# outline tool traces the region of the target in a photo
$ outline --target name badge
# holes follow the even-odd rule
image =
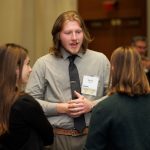
[[[99,78],[94,76],[86,76],[86,74],[83,78],[82,88],[81,89],[81,93],[84,94],[96,96],[98,84]]]

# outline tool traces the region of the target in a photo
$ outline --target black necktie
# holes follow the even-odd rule
[[[81,93],[81,89],[79,77],[78,71],[76,65],[75,66],[74,62],[76,55],[73,55],[68,57],[70,62],[69,67],[69,69],[70,83],[71,87],[72,99],[76,99],[77,98],[74,93],[74,91],[76,91],[80,93]],[[82,132],[85,127],[86,127],[84,115],[79,116],[81,117],[74,118],[74,128],[80,132]]]

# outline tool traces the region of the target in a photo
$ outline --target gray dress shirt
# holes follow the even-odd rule
[[[73,127],[73,118],[65,114],[59,114],[56,109],[57,102],[58,103],[63,103],[68,101],[71,100],[71,93],[69,75],[68,69],[69,63],[68,57],[70,54],[66,52],[66,51],[62,49],[61,51],[63,56],[62,58],[58,58],[51,54],[50,53],[38,59],[34,65],[28,83],[26,87],[26,92],[28,93],[38,100],[42,107],[46,115],[53,126],[56,127],[68,129],[72,129]],[[75,63],[78,69],[80,81],[82,86],[83,78],[85,75],[90,76],[94,76],[99,78],[96,96],[90,95],[85,95],[83,94],[86,98],[97,103],[98,103],[105,94],[105,91],[108,85],[109,76],[110,70],[110,65],[109,61],[105,55],[101,53],[94,51],[88,49],[85,54],[81,53],[79,53],[77,58],[76,58],[74,63]],[[91,114],[87,113],[85,115],[86,124],[88,127]]]

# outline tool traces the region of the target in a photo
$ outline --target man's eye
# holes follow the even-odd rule
[[[65,32],[65,34],[69,35],[70,34],[72,33],[70,32]]]
[[[76,31],[77,34],[78,32],[78,34],[82,32],[83,31]]]

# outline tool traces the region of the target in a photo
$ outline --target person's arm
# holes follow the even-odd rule
[[[45,78],[46,68],[46,67],[45,63],[41,60],[37,60],[33,67],[32,71],[29,78],[28,83],[27,83],[25,91],[29,94],[33,96],[40,104],[42,106],[43,110],[44,111],[46,116],[58,115],[58,113],[63,113],[63,111],[66,111],[67,105],[67,103],[53,103],[48,101],[43,98],[46,96],[44,96],[47,84],[47,82]]]
[[[103,58],[103,72],[102,70],[103,76],[104,85],[103,89],[104,87],[104,92],[102,97],[94,101],[94,105],[98,104],[101,100],[102,101],[108,97],[108,95],[106,95],[107,93],[109,81],[110,75],[110,63],[106,56]]]
[[[106,99],[107,97],[108,99],[108,95],[106,95],[94,101],[93,102],[94,107],[95,106],[100,102]]]
[[[68,115],[70,115],[72,117],[77,117],[83,114],[85,114],[92,111],[93,109],[97,104],[97,102],[93,101],[90,100],[85,97],[79,93],[75,91],[75,95],[77,96],[77,99],[72,100],[68,102],[68,104],[67,109],[64,110],[68,110],[66,112],[68,111]],[[105,99],[109,96],[105,96],[105,97],[102,98]]]

